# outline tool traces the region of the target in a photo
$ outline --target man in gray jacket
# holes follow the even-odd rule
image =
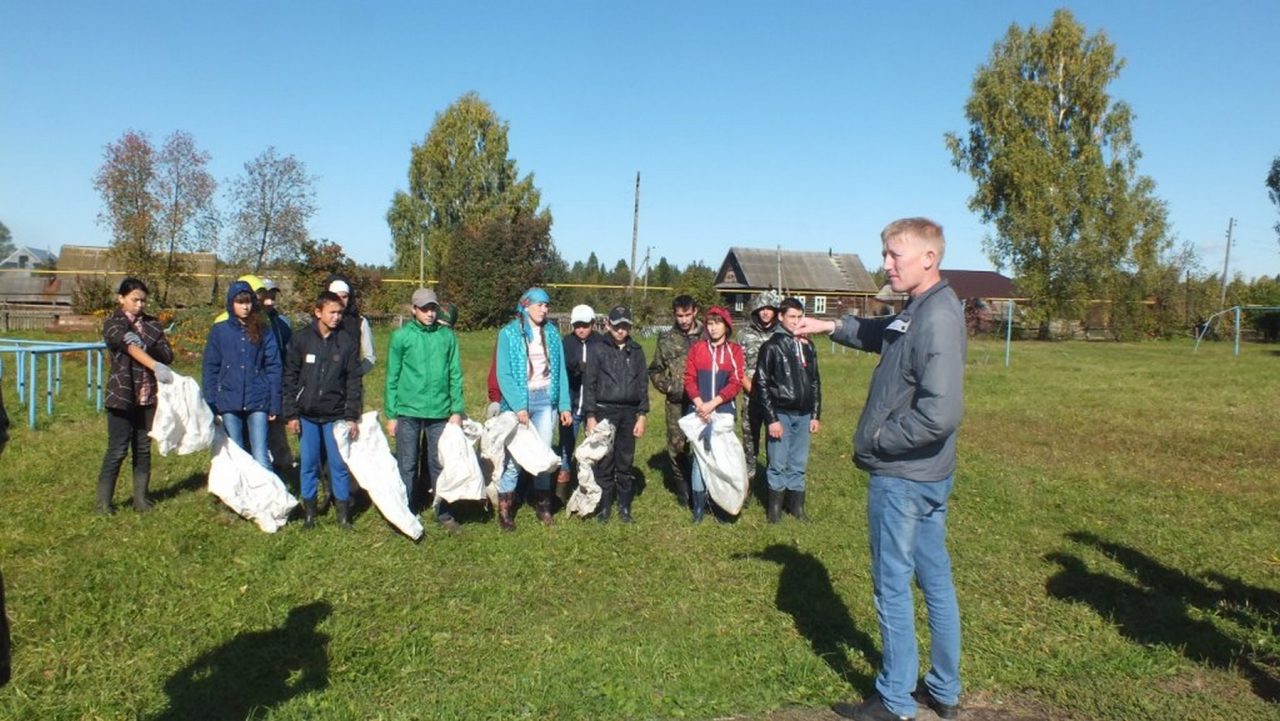
[[[900,314],[885,318],[863,319],[850,315],[836,322],[806,318],[797,333],[830,333],[836,343],[881,354],[854,437],[855,464],[870,474],[867,510],[874,597],[883,645],[883,665],[875,680],[876,694],[859,703],[840,703],[832,707],[838,715],[863,721],[891,721],[915,717],[917,702],[927,705],[944,720],[958,716],[960,632],[959,613],[945,541],[945,521],[956,462],[956,432],[963,413],[963,377],[967,342],[962,305],[938,270],[946,246],[941,226],[922,217],[895,221],[882,230],[884,268],[891,288],[910,297]],[[930,669],[917,686],[918,660],[911,584],[914,576],[926,598],[930,639]]]

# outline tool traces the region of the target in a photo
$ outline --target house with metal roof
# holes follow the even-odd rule
[[[851,312],[866,314],[874,307],[878,288],[857,254],[781,249],[731,247],[717,272],[715,284],[726,305],[736,313],[749,312],[751,296],[771,288],[781,290],[783,294],[801,299],[810,315],[833,316]]]
[[[0,260],[0,269],[12,271],[28,271],[51,266],[56,263],[57,257],[50,251],[23,246],[19,246],[6,256]],[[20,275],[29,275],[29,273],[16,273]]]

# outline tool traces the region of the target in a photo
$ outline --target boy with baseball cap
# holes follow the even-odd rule
[[[613,308],[608,315],[606,338],[588,349],[588,361],[583,383],[583,408],[588,432],[592,431],[599,420],[608,419],[616,430],[612,448],[596,467],[596,478],[602,490],[598,518],[603,524],[609,520],[614,499],[618,501],[618,516],[625,523],[633,522],[631,511],[634,451],[636,439],[643,436],[649,406],[646,362],[643,348],[630,337],[632,315],[628,307],[619,305]]]

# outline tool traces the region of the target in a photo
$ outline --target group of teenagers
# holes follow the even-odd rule
[[[660,334],[652,364],[631,335],[633,317],[626,305],[611,308],[597,334],[595,311],[586,305],[572,309],[572,329],[561,339],[549,319],[549,296],[535,287],[520,296],[515,317],[499,331],[489,373],[489,415],[510,411],[562,457],[559,472],[533,475],[533,499],[539,521],[552,524],[555,498],[565,499],[572,488],[575,439],[607,419],[614,429],[611,449],[593,468],[602,493],[596,517],[631,522],[635,440],[645,433],[649,382],[664,396],[674,491],[699,522],[709,508],[706,486],[678,420],[693,412],[709,425],[715,414],[741,414],[748,473],[754,473],[761,430],[766,435],[767,521],[778,522],[784,510],[804,519],[809,438],[820,429],[821,383],[811,335],[828,334],[833,342],[881,355],[853,439],[853,463],[868,474],[867,519],[873,589],[883,651],[874,693],[860,701],[833,705],[836,714],[861,721],[911,720],[919,703],[948,720],[959,715],[960,622],[944,531],[956,464],[956,435],[963,412],[963,374],[967,344],[962,305],[939,271],[946,244],[941,226],[923,217],[891,222],[880,235],[888,285],[909,298],[900,313],[871,319],[849,314],[835,321],[805,316],[802,302],[765,292],[753,300],[749,322],[735,343],[731,313],[718,305],[702,312],[689,296],[674,299],[672,328]],[[315,523],[321,463],[327,463],[339,524],[350,526],[350,477],[336,448],[332,425],[344,422],[355,436],[362,407],[362,378],[375,361],[368,322],[359,315],[348,279],[335,278],[315,300],[311,324],[292,333],[273,308],[277,290],[268,282],[247,277],[230,286],[227,317],[213,325],[205,351],[202,390],[229,437],[265,466],[283,459],[270,448],[285,428],[300,435],[301,493],[306,526]],[[383,412],[411,509],[420,510],[440,469],[436,446],[445,424],[463,422],[462,370],[450,312],[430,289],[417,289],[411,299],[413,320],[392,332]],[[107,394],[108,443],[99,480],[97,510],[109,514],[116,476],[129,448],[133,453],[135,510],[148,509],[149,430],[159,383],[172,382],[172,352],[159,322],[144,311],[148,289],[139,279],[125,279],[118,292],[119,309],[104,322],[104,339],[113,359]],[[498,518],[503,530],[513,530],[521,469],[508,458],[498,483]],[[929,671],[919,678],[912,581],[925,596],[930,636]],[[436,520],[449,531],[459,530],[447,503],[433,503]]]

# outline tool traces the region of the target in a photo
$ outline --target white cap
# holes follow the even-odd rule
[[[581,304],[576,306],[572,309],[570,318],[572,324],[581,323],[593,323],[595,319],[595,312],[589,305]]]
[[[261,279],[262,284],[262,288],[268,291],[279,289],[277,285],[273,280],[266,278]]]
[[[338,294],[344,293],[350,294],[350,288],[348,284],[341,280],[333,280],[328,287],[328,291]]]

